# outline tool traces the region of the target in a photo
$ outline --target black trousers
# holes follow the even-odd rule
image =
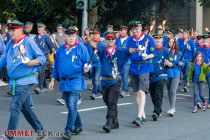
[[[108,110],[107,111],[106,119],[117,119],[118,112],[117,107],[118,100],[120,95],[120,92],[121,82],[119,82],[115,84],[107,87],[102,87],[102,91],[103,99],[106,105]]]
[[[150,87],[149,88],[152,100],[153,106],[154,104],[154,109],[153,113],[157,113],[158,115],[161,114],[162,110],[162,105],[163,93],[164,87],[166,83],[166,80],[162,80],[152,83],[150,83]]]

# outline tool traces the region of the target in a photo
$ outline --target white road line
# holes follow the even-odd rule
[[[180,94],[176,94],[176,95],[186,97],[193,97],[193,95]],[[207,96],[203,98],[208,98],[208,96]]]
[[[96,110],[100,109],[107,108],[107,106],[99,106],[101,107],[96,107],[83,109],[78,110],[78,112],[83,112],[92,110]],[[118,104],[118,106],[124,106],[134,104],[132,103],[120,103],[122,104]],[[59,112],[62,114],[66,114],[69,112]]]
[[[0,140],[7,140],[6,136],[3,134],[0,136]]]
[[[180,100],[185,100],[186,98],[179,97],[175,97]]]
[[[193,95],[183,94],[177,94],[176,95],[181,96],[185,96],[188,97]]]

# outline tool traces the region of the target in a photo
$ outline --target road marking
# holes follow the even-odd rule
[[[78,110],[78,112],[83,112],[92,110],[96,110],[100,109],[107,108],[107,106],[99,106],[101,107],[96,107],[83,109]],[[132,103],[120,103],[122,104],[118,104],[118,106],[124,106],[134,104]],[[62,114],[68,114],[68,112],[59,112]]]
[[[0,140],[7,140],[6,136],[3,134],[0,136]]]
[[[181,100],[185,100],[187,98],[177,97],[177,99]]]
[[[179,96],[184,96],[189,97],[193,95],[183,94],[175,94]]]
[[[193,95],[180,94],[175,94],[179,96],[189,97],[193,97]],[[206,97],[205,95],[204,98],[208,99],[207,95]]]

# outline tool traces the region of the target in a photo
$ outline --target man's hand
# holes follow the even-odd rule
[[[142,54],[142,59],[145,60],[149,59],[148,55],[146,54]]]
[[[169,60],[165,59],[164,62],[165,65],[169,67],[172,67],[173,65]]]
[[[181,66],[182,66],[182,62],[179,62],[178,65]]]
[[[52,91],[54,90],[54,83],[55,79],[53,78],[52,78],[50,83],[49,84],[49,90]]]
[[[84,73],[86,73],[90,70],[91,66],[90,64],[85,64],[83,68],[84,69]]]
[[[28,66],[36,66],[40,65],[39,61],[34,59],[35,60],[30,60],[25,63],[24,64]]]
[[[205,30],[208,34],[209,30],[206,26]]]
[[[170,64],[169,63],[169,62],[166,58],[164,61],[165,66],[166,65]]]
[[[30,66],[34,66],[34,60],[31,60],[26,63],[24,63],[25,65]]]
[[[129,53],[141,52],[139,51],[142,51],[138,48],[129,48]]]

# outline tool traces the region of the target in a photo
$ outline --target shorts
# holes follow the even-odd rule
[[[149,73],[144,74],[139,75],[131,76],[131,84],[134,91],[134,92],[138,92],[140,90],[146,92],[144,93],[148,93],[149,89]]]

